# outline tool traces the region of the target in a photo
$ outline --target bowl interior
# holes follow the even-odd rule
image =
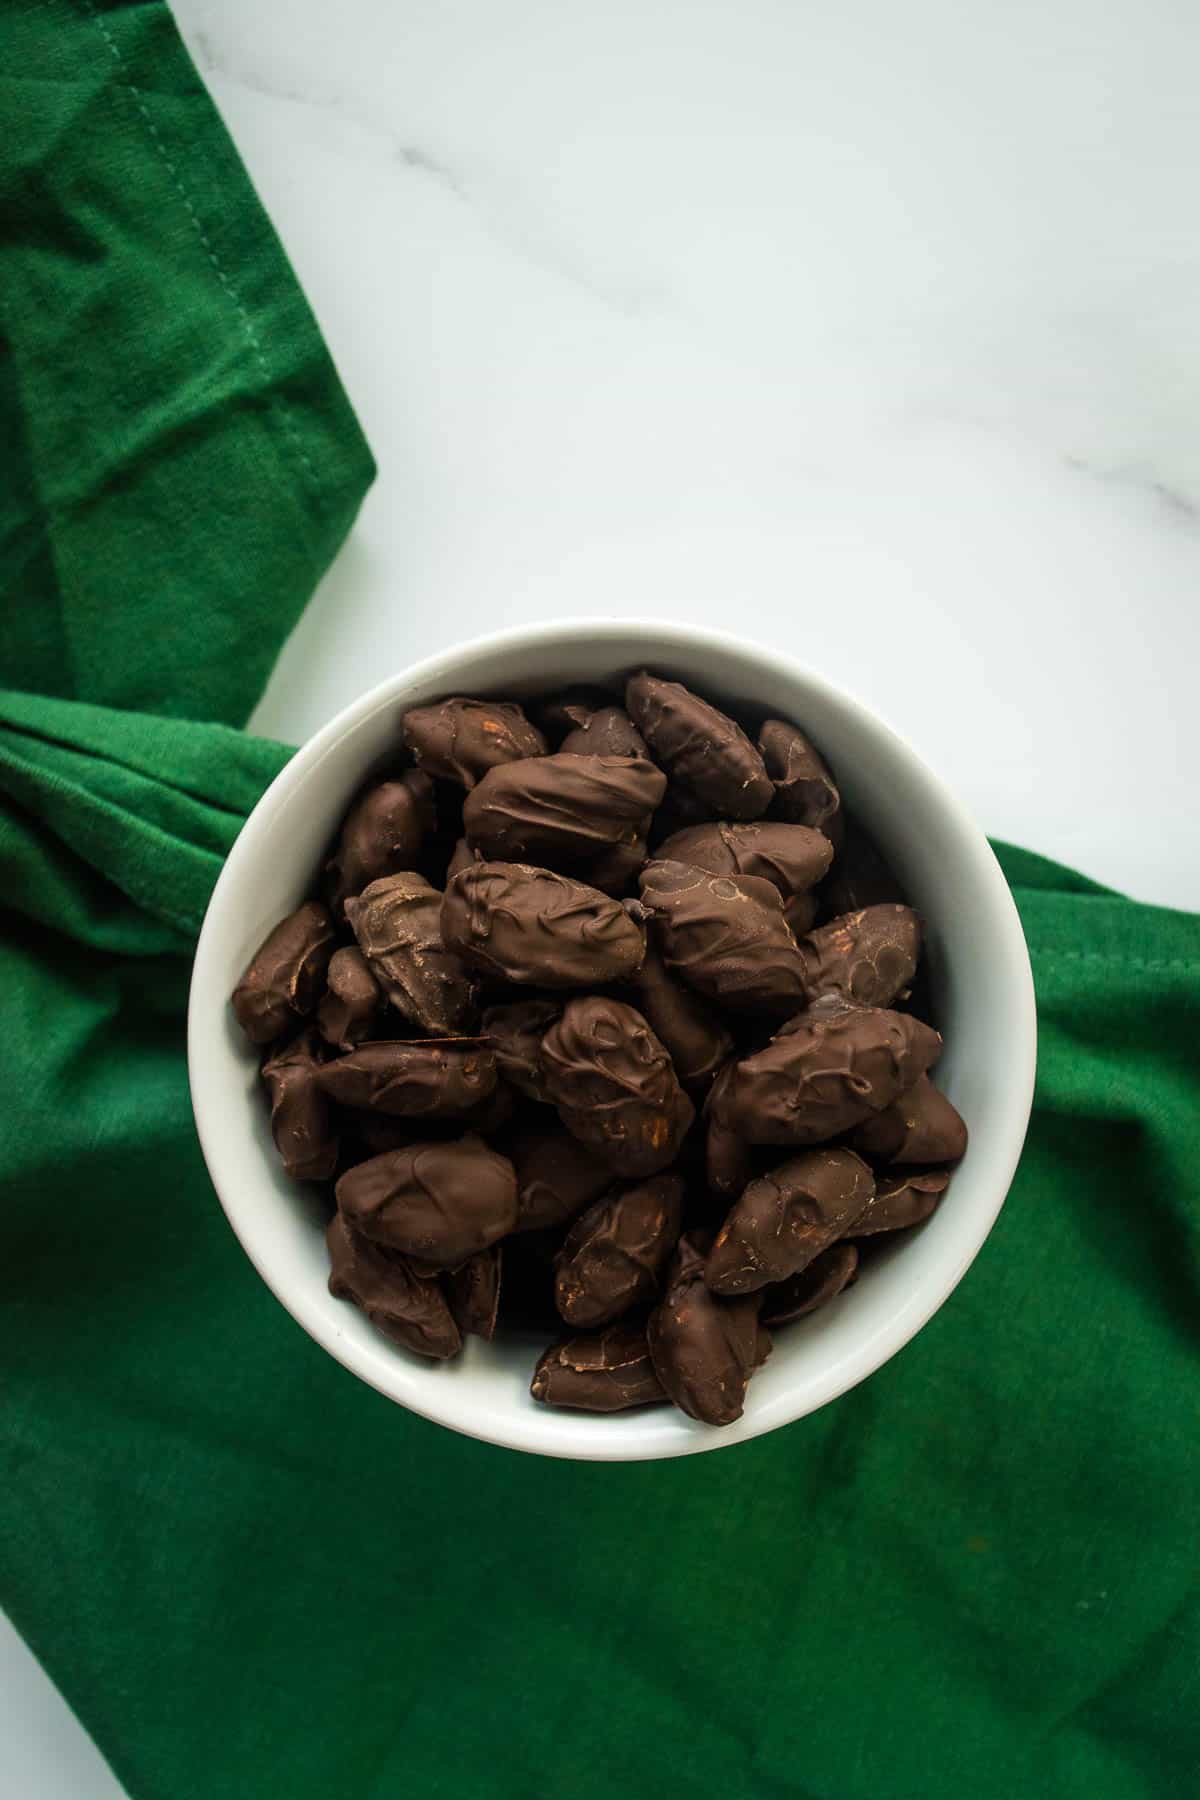
[[[1034,1028],[1029,965],[1016,912],[994,858],[976,825],[901,740],[853,700],[785,659],[722,637],[671,626],[588,623],[510,632],[430,661],[366,694],[298,753],[246,823],[217,885],[196,954],[189,1025],[189,1055],[195,1111],[206,1160],[228,1217],[263,1278],[303,1327],[356,1374],[414,1410],[479,1437],[548,1454],[623,1459],[683,1454],[743,1440],[809,1412],[867,1375],[906,1341],[941,1303],[975,1256],[1003,1201],[1024,1136],[1032,1091]],[[322,1207],[283,1175],[274,1153],[252,1053],[234,1022],[227,996],[268,928],[304,897],[353,791],[376,764],[394,753],[405,708],[455,691],[522,698],[572,681],[613,679],[645,664],[729,702],[794,719],[810,733],[835,768],[847,807],[875,836],[926,922],[929,967],[937,1016],[947,1044],[936,1078],[968,1122],[972,1142],[945,1204],[927,1223],[881,1253],[854,1288],[814,1316],[777,1333],[773,1357],[750,1385],[744,1419],[721,1432],[694,1424],[672,1409],[656,1408],[605,1417],[546,1410],[528,1396],[536,1340],[469,1341],[461,1358],[448,1365],[432,1365],[386,1343],[354,1308],[328,1294]]]

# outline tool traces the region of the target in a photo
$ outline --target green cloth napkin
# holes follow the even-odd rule
[[[1013,1794],[1110,1800],[1193,1794],[1200,1763],[1197,1447],[1200,1302],[1200,919],[1131,902],[1033,855],[1001,847],[1033,950],[1042,1036],[1035,1122],[1011,1199],[971,1274],[920,1337],[872,1380],[807,1420],[733,1451],[657,1465],[606,1466],[543,1461],[474,1444],[402,1412],[347,1375],[295,1326],[251,1270],[213,1197],[193,1134],[183,1060],[190,949],[215,875],[247,809],[290,752],[237,732],[284,635],[346,528],[371,472],[369,458],[289,270],[160,5],[11,8],[0,31],[7,130],[0,141],[2,392],[0,794],[0,1171],[5,1232],[0,1267],[0,1597],[137,1800],[388,1800],[403,1794],[583,1800],[681,1791],[718,1800],[1012,1800]]]

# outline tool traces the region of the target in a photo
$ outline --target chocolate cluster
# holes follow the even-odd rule
[[[405,1352],[442,1360],[461,1354],[466,1337],[536,1330],[550,1343],[537,1358],[530,1392],[538,1403],[602,1412],[670,1402],[704,1425],[729,1425],[742,1415],[748,1382],[771,1353],[771,1335],[830,1303],[855,1281],[880,1240],[919,1225],[935,1211],[966,1148],[966,1124],[930,1077],[943,1047],[924,1002],[921,923],[869,835],[844,812],[834,773],[796,723],[739,712],[737,719],[667,676],[638,670],[622,691],[580,686],[529,703],[456,696],[407,713],[395,761],[355,796],[308,898],[268,933],[231,997],[235,1017],[259,1054],[272,1135],[286,1173],[328,1196],[330,1287]]]

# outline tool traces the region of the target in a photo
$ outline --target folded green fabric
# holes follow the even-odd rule
[[[0,1267],[0,1598],[138,1800],[390,1800],[398,1794],[588,1800],[683,1789],[714,1800],[926,1800],[954,1796],[1135,1800],[1192,1793],[1200,1760],[1200,1599],[1197,1588],[1200,1269],[1200,918],[1133,903],[1029,853],[1000,848],[1032,944],[1042,1054],[1033,1131],[1012,1195],[977,1265],[929,1327],[874,1379],[809,1419],[736,1450],[654,1466],[544,1462],[472,1443],[404,1413],[353,1379],[303,1335],[253,1274],[211,1192],[192,1129],[183,1053],[190,949],[215,875],[244,814],[290,752],[235,730],[370,479],[370,460],[288,269],[160,6],[79,3],[11,12],[0,27],[0,97],[13,114],[0,144],[0,415],[12,453],[0,482],[0,997],[0,1167],[5,1235]]]

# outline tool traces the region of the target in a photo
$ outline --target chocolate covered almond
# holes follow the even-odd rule
[[[326,884],[334,913],[341,918],[347,900],[360,893],[375,880],[412,868],[426,838],[436,827],[436,811],[430,777],[418,771],[407,771],[400,777],[370,785],[358,796],[345,818],[326,871]]]
[[[310,1034],[305,1034],[264,1062],[260,1073],[270,1096],[272,1137],[286,1172],[295,1179],[322,1180],[334,1175],[339,1155],[339,1143],[331,1108],[320,1081],[321,1070]]]
[[[260,945],[232,995],[232,1007],[244,1032],[256,1046],[269,1044],[304,1021],[318,1005],[336,941],[332,919],[326,907],[316,902],[306,902],[274,927]]]
[[[812,888],[828,871],[833,858],[833,848],[825,834],[806,826],[778,821],[763,820],[750,823],[713,822],[684,828],[662,842],[655,853],[658,859],[688,863],[714,874],[749,876],[770,881],[785,901]]]
[[[774,789],[772,815],[792,823],[805,825],[823,832],[837,849],[843,840],[843,820],[840,794],[829,767],[811,742],[799,728],[785,720],[769,719],[763,724],[758,737],[758,747]]]
[[[654,860],[641,872],[641,899],[651,916],[655,940],[667,969],[714,1002],[741,1012],[762,1012],[775,1017],[795,1011],[805,1004],[804,966],[783,914],[783,901],[774,885],[760,878],[718,875],[672,860]]]
[[[512,1163],[471,1134],[455,1142],[421,1142],[356,1165],[340,1178],[336,1187],[337,1204],[352,1228],[368,1238],[437,1268],[453,1268],[508,1234],[517,1222],[517,1179]]]
[[[657,1292],[660,1275],[680,1236],[684,1190],[682,1177],[668,1173],[617,1190],[596,1202],[574,1221],[556,1258],[556,1305],[566,1322],[585,1329],[616,1319]]]
[[[469,843],[487,860],[572,863],[594,860],[615,846],[644,840],[653,813],[667,786],[661,771],[645,758],[560,754],[507,764],[490,771],[468,796],[463,811],[464,831]]]
[[[316,1022],[323,1038],[335,1049],[348,1050],[375,1034],[386,1004],[384,996],[360,950],[354,947],[344,947],[334,952],[328,967],[325,991],[317,1007]]]
[[[319,1074],[324,1093],[339,1104],[407,1119],[461,1117],[489,1098],[497,1084],[496,1060],[489,1045],[477,1038],[369,1041],[324,1065]]]
[[[667,771],[673,784],[704,804],[717,818],[749,821],[765,813],[775,794],[761,756],[735,721],[679,683],[643,671],[631,677],[626,686],[626,709],[645,739],[653,756]]]
[[[797,1274],[846,1232],[865,1209],[874,1192],[875,1182],[868,1165],[857,1155],[846,1149],[817,1149],[794,1156],[748,1184],[730,1212],[709,1253],[704,1276],[713,1292],[728,1295],[745,1294]]]
[[[446,947],[441,934],[442,895],[417,873],[405,872],[374,881],[361,895],[347,902],[346,915],[369,966],[393,1006],[423,1029],[436,1035],[454,1035],[470,1028],[475,1018],[476,981],[455,952]]]
[[[921,925],[917,914],[905,905],[879,904],[838,917],[805,935],[799,942],[806,987],[810,1000],[831,992],[855,1004],[887,1008],[908,993],[917,965],[921,944]]]
[[[645,949],[644,928],[621,907],[620,903],[586,884],[546,870],[519,864],[482,862],[460,872],[448,885],[441,913],[441,928],[445,944],[474,968],[492,979],[552,988],[578,987],[628,979],[640,965]]]
[[[645,1332],[654,1369],[669,1398],[688,1415],[703,1422],[720,1426],[731,1424],[742,1416],[747,1386],[752,1375],[770,1349],[770,1339],[759,1327],[760,1294],[729,1300],[712,1293],[704,1280],[705,1258],[703,1247],[689,1235],[683,1236],[668,1271],[665,1294],[650,1315]]]
[[[382,1334],[409,1351],[438,1360],[450,1359],[461,1349],[461,1336],[437,1276],[414,1265],[406,1257],[372,1242],[353,1230],[343,1214],[337,1213],[327,1229],[326,1240],[331,1266],[328,1288],[335,1297],[354,1302]]]
[[[567,1129],[591,1148],[616,1173],[630,1178],[654,1174],[671,1164],[694,1117],[694,1108],[678,1082],[669,1055],[640,1012],[607,996],[598,995],[572,999],[542,1040],[540,1058],[545,1088]]]
[[[617,705],[608,705],[590,712],[569,731],[559,746],[561,753],[642,758],[648,760],[648,749],[644,739],[625,710]]]
[[[536,1366],[530,1390],[534,1399],[548,1405],[604,1413],[663,1402],[667,1398],[650,1359],[645,1328],[639,1324],[620,1323],[599,1331],[577,1335],[549,1346]]]
[[[910,1015],[882,1009],[849,1007],[835,999],[797,1015],[761,1050],[735,1063],[723,1096],[725,1121],[750,1143],[811,1145],[830,1139],[890,1105],[937,1060],[941,1047],[940,1034]]]
[[[452,697],[437,703],[410,709],[402,724],[403,741],[422,770],[432,776],[457,783],[470,790],[493,767],[546,754],[547,744],[541,732],[527,718],[521,706],[511,703],[456,697]]]
[[[854,1238],[860,1238],[905,1229],[922,1222],[934,1212],[942,1200],[951,1179],[949,1170],[940,1169],[928,1171],[908,1171],[892,1176],[879,1176],[874,1197],[852,1227]]]
[[[925,1164],[958,1161],[967,1148],[967,1126],[953,1104],[925,1075],[888,1107],[854,1127],[850,1140],[854,1148],[876,1160],[896,1164]]]

